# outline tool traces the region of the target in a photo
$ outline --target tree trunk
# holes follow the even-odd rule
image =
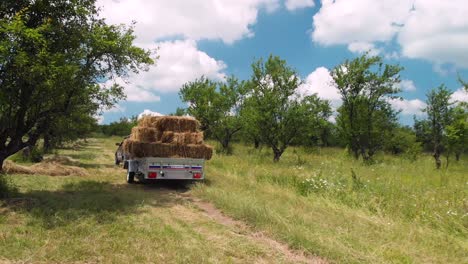
[[[446,159],[446,170],[448,168],[449,164],[449,156],[450,156],[447,152]]]
[[[254,145],[255,149],[258,149],[260,146],[260,141],[258,139],[254,139]]]
[[[48,133],[47,132],[44,136],[43,148],[43,152],[46,153],[50,153],[51,149],[52,145],[51,147],[51,142],[50,137]]]
[[[0,154],[0,173],[1,175],[4,171],[3,170],[3,166],[4,162],[7,157],[3,155]]]
[[[273,160],[274,162],[278,162],[279,161],[281,156],[283,153],[284,152],[277,149],[273,149],[274,154],[274,158]]]
[[[435,160],[436,164],[436,168],[439,169],[440,169],[441,166],[440,153],[439,151],[435,150],[433,154],[433,156]]]
[[[460,159],[461,153],[460,152],[456,152],[455,155],[457,163]]]

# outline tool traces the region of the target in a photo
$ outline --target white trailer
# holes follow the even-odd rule
[[[127,183],[133,183],[136,177],[140,181],[144,182],[146,181],[169,180],[179,180],[200,181],[204,179],[204,167],[205,159],[177,158],[143,157],[145,158],[125,159],[124,162],[124,168],[127,169]]]

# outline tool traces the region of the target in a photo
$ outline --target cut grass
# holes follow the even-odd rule
[[[278,165],[270,161],[272,155],[267,151],[255,151],[240,145],[235,145],[235,155],[213,159],[207,166],[210,184],[197,186],[194,193],[210,201],[234,218],[243,220],[298,249],[344,263],[366,262],[371,263],[466,263],[468,250],[467,235],[467,194],[468,166],[466,160],[451,164],[448,170],[435,171],[432,159],[426,155],[414,163],[396,157],[382,156],[376,165],[366,166],[347,157],[342,150],[328,149],[315,153],[301,149],[289,149]]]
[[[113,166],[114,143],[120,141],[120,137],[91,139],[88,143],[60,150],[59,154],[74,157],[78,165],[87,169],[90,176],[76,177],[61,177],[12,175],[7,177],[18,189],[17,198],[0,201],[0,260],[27,262],[100,262],[117,263],[140,262],[173,263],[204,263],[208,262],[239,263],[261,262],[265,263],[294,262],[275,248],[251,238],[248,234],[240,234],[238,230],[215,221],[197,208],[196,204],[182,196],[194,195],[214,204],[226,214],[249,225],[256,232],[262,232],[295,249],[341,263],[468,263],[467,200],[468,166],[466,159],[452,165],[446,170],[435,171],[432,159],[426,155],[414,163],[398,157],[380,155],[378,164],[367,166],[348,158],[341,149],[314,150],[299,148],[289,148],[279,163],[271,163],[271,153],[265,149],[260,151],[238,144],[234,145],[234,156],[216,156],[206,164],[207,182],[187,189],[155,185],[124,185],[124,171]]]
[[[89,170],[89,176],[52,177],[44,175],[7,175],[18,188],[18,196],[0,201],[0,262],[46,262],[65,263],[69,262],[106,263],[246,263],[258,262],[269,263],[275,262],[291,263],[286,256],[268,245],[259,243],[248,236],[239,235],[235,228],[220,224],[198,209],[194,203],[183,197],[183,193],[190,194],[190,189],[179,185],[129,185],[125,183],[125,171],[112,165],[114,144],[118,138],[92,140],[85,146],[79,149],[67,148],[59,153],[76,157],[81,165]]]

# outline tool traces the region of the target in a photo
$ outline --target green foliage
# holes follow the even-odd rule
[[[32,146],[34,147],[29,147],[24,149],[21,151],[16,153],[9,158],[14,162],[23,163],[35,163],[39,162],[43,160],[44,153],[43,149],[37,146]]]
[[[452,92],[447,89],[443,84],[436,89],[432,89],[427,95],[427,102],[426,100],[427,107],[423,110],[427,113],[428,119],[429,128],[431,139],[431,143],[433,147],[433,156],[435,160],[437,170],[441,167],[441,163],[440,156],[446,146],[444,146],[445,137],[446,133],[446,126],[451,123],[452,113],[451,105],[450,100]]]
[[[103,134],[109,136],[126,136],[130,135],[131,131],[132,128],[137,125],[137,116],[133,116],[129,119],[125,118],[122,118],[118,121],[105,125],[100,125],[100,129]]]
[[[176,111],[175,112],[170,114],[170,115],[175,116],[182,116],[186,115],[186,110],[182,108],[177,107]]]
[[[241,82],[236,78],[231,76],[224,82],[214,82],[204,77],[188,83],[183,86],[179,93],[181,100],[190,104],[186,113],[197,118],[201,123],[201,128],[205,131],[206,135],[214,138],[220,143],[221,147],[219,150],[223,153],[231,154],[232,149],[229,145],[235,134],[239,132],[243,127],[239,115],[245,92],[245,82]]]
[[[431,131],[431,126],[429,121],[424,119],[418,119],[414,118],[414,126],[413,126],[415,133],[417,142],[420,143],[424,151],[432,151],[433,149]]]
[[[384,150],[390,153],[395,154],[403,154],[409,151],[413,152],[413,154],[417,154],[414,151],[418,149],[421,144],[417,142],[415,133],[410,127],[402,126],[397,126],[391,132],[390,136],[384,143]]]
[[[41,136],[53,137],[52,130],[59,130],[71,139],[82,132],[82,121],[95,115],[103,107],[109,107],[124,97],[122,87],[112,82],[118,77],[125,77],[128,72],[137,72],[153,62],[150,52],[132,45],[135,38],[132,27],[121,25],[107,25],[105,20],[100,18],[94,0],[66,1],[22,1],[4,0],[0,6],[0,162],[0,166],[4,159],[25,147],[34,145]],[[108,86],[100,83],[104,80],[114,84]],[[81,121],[79,125],[67,125],[77,120]]]
[[[335,67],[331,73],[335,86],[340,92],[343,103],[338,110],[337,124],[340,130],[340,134],[347,144],[356,159],[360,156],[366,161],[370,161],[377,150],[382,149],[384,141],[389,137],[388,133],[390,133],[396,125],[397,121],[396,114],[388,102],[388,98],[395,98],[395,94],[399,91],[394,85],[399,82],[399,72],[403,69],[396,65],[384,65],[381,57],[370,57],[366,54],[351,61],[347,60],[339,66]]]
[[[450,153],[455,153],[457,161],[459,159],[461,154],[468,149],[468,110],[460,105],[452,109],[452,112],[450,124],[446,126],[446,133],[447,155],[450,155]]]
[[[316,95],[302,97],[296,93],[296,89],[302,83],[299,78],[297,72],[288,66],[285,61],[275,56],[271,56],[264,62],[261,58],[252,64],[253,75],[248,87],[249,91],[246,97],[243,113],[244,118],[251,133],[255,133],[261,141],[266,144],[273,150],[274,156],[273,160],[278,161],[285,150],[294,140],[310,132],[315,128],[325,123],[331,112],[330,107],[328,102],[320,100]]]

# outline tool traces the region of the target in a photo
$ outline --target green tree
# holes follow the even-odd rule
[[[450,154],[454,153],[457,161],[459,161],[460,157],[463,152],[467,150],[468,146],[468,112],[465,108],[459,105],[452,109],[451,113],[451,117],[450,124],[446,126],[447,150],[447,167]]]
[[[433,151],[430,123],[428,120],[424,119],[418,119],[414,116],[414,126],[413,126],[415,133],[417,142],[420,143],[424,151]]]
[[[118,77],[124,77],[131,71],[136,73],[147,65],[153,63],[150,52],[132,45],[135,38],[132,28],[122,25],[107,25],[104,19],[99,18],[95,0],[60,1],[32,0],[26,1],[4,0],[0,4],[0,169],[5,158],[28,146],[34,146],[39,138],[60,122],[72,122],[73,113],[79,112],[92,116],[98,112],[101,106],[111,106],[118,100],[124,97],[122,87],[115,85],[107,87],[99,83],[105,80],[113,80]]]
[[[427,114],[428,118],[432,145],[433,149],[433,156],[435,160],[437,170],[441,168],[441,163],[440,156],[444,149],[444,145],[446,130],[446,126],[450,124],[451,114],[452,116],[450,99],[452,94],[443,84],[436,89],[433,89],[427,94],[426,107],[424,110]]]
[[[245,82],[241,82],[231,75],[225,82],[214,82],[204,77],[188,83],[183,86],[179,93],[182,101],[189,103],[187,113],[196,118],[201,122],[202,129],[209,135],[214,138],[220,143],[222,152],[229,154],[231,153],[230,143],[234,135],[242,129],[242,123],[239,115],[243,100]]]
[[[73,111],[67,116],[57,118],[48,128],[43,134],[43,153],[50,153],[54,149],[63,145],[64,143],[76,141],[78,139],[86,139],[92,132],[96,131],[98,127],[96,119],[85,112],[84,113],[76,111]]]
[[[302,136],[309,131],[311,124],[316,124],[327,118],[330,111],[328,102],[320,100],[316,95],[301,98],[296,92],[297,87],[302,83],[296,71],[289,67],[285,61],[276,56],[271,56],[264,62],[261,58],[252,64],[253,73],[249,88],[248,99],[248,109],[247,114],[251,120],[250,125],[258,127],[256,130],[261,141],[271,147],[274,155],[273,159],[276,163],[288,146],[296,139]]]
[[[383,144],[388,137],[387,133],[390,133],[397,123],[397,114],[391,107],[387,100],[396,98],[395,94],[400,91],[394,86],[400,81],[399,74],[402,68],[396,65],[384,65],[381,57],[369,57],[366,53],[364,55],[355,59],[346,61],[333,69],[331,73],[335,87],[339,90],[343,102],[341,107],[338,109],[337,124],[340,130],[340,133],[356,159],[361,156],[366,162],[370,161],[377,150],[382,149]]]
[[[131,134],[131,131],[134,126],[137,126],[137,116],[132,116],[131,118],[127,118],[123,117],[118,121],[111,122],[110,124],[100,126],[101,130],[101,131],[104,135],[113,136],[127,136]]]

